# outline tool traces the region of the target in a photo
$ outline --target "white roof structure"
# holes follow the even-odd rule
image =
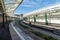
[[[23,0],[4,0],[5,9],[5,13],[9,16],[14,17],[14,14],[13,14],[15,10],[19,5],[19,3],[20,5]]]
[[[53,10],[60,9],[60,4],[56,4],[58,5],[55,5],[48,7],[41,9],[36,10],[28,13],[26,13],[26,15],[23,16],[25,17],[29,15],[38,13],[43,12],[45,12],[49,10]]]

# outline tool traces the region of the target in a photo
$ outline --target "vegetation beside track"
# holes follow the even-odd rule
[[[34,34],[37,36],[38,36],[46,40],[57,40],[57,39],[52,37],[45,34],[43,34],[39,32],[35,31],[29,27],[26,26],[21,23],[19,23],[20,25],[21,26],[25,29]]]

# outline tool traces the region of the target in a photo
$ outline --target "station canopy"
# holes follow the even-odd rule
[[[14,12],[19,5],[21,4],[22,0],[2,0],[4,1],[5,11],[8,16],[14,16]]]

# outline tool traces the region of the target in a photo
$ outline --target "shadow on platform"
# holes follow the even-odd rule
[[[0,40],[12,40],[11,37],[9,30],[9,23],[11,22],[6,22],[8,23],[4,22],[4,27],[3,27],[1,22],[0,24]]]

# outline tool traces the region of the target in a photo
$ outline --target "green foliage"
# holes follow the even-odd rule
[[[57,39],[52,37],[45,34],[43,34],[39,32],[35,31],[32,29],[28,27],[27,27],[24,25],[20,23],[21,26],[29,31],[37,36],[38,36],[46,40],[57,40]]]

